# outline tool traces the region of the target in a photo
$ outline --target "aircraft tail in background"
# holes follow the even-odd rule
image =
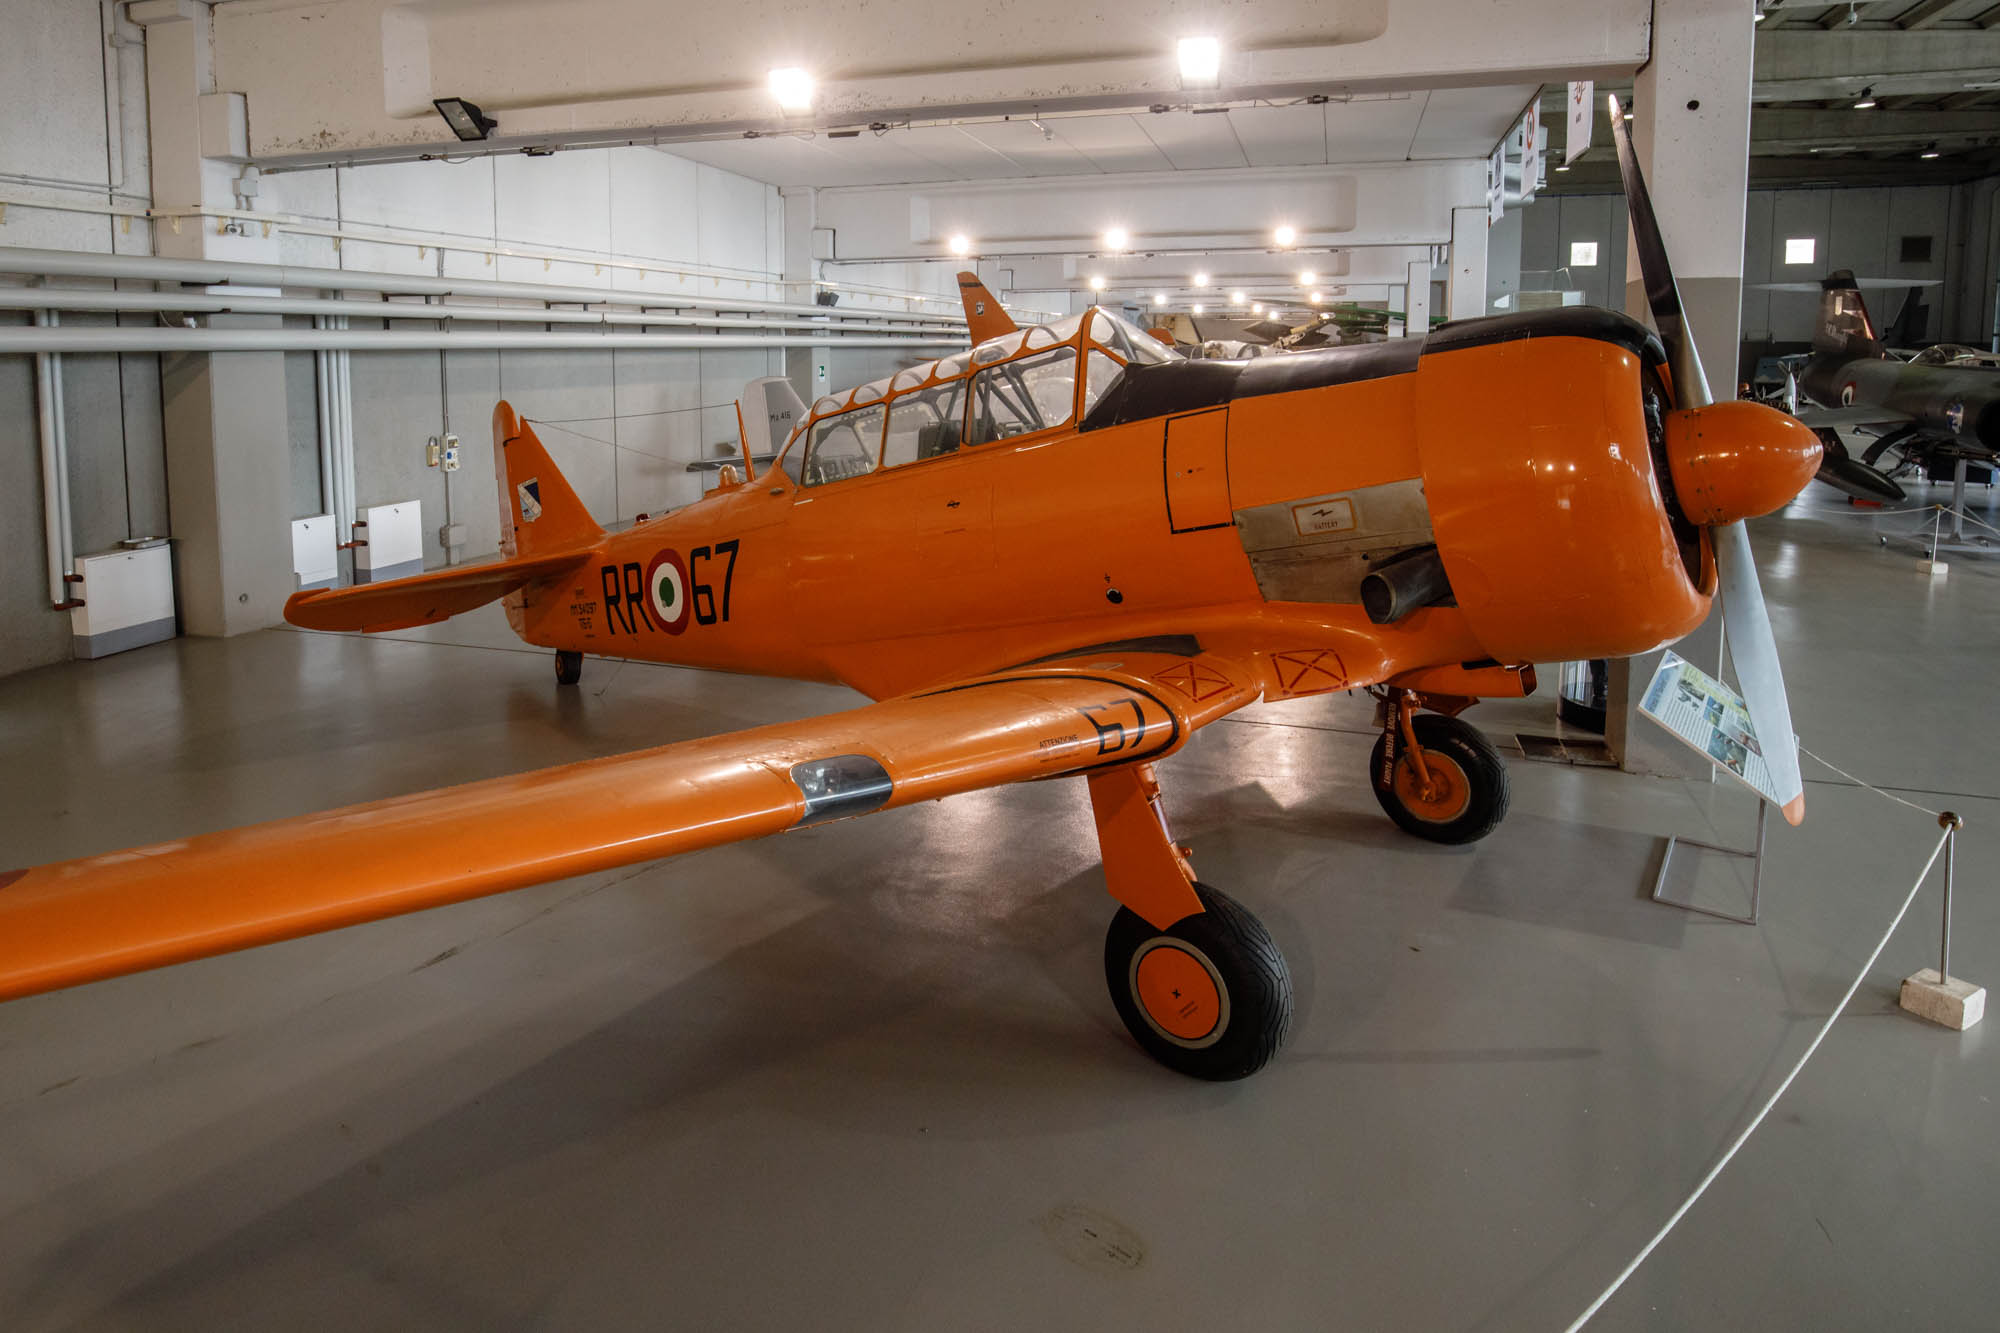
[[[1841,269],[1830,274],[1821,282],[1821,305],[1813,340],[1814,354],[1850,357],[1880,357],[1884,348],[1864,302],[1852,270]]]

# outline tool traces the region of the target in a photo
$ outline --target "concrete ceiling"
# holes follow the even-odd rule
[[[1201,113],[1187,109],[1016,117],[839,133],[815,132],[674,144],[673,153],[777,185],[825,187],[1234,168],[1354,164],[1483,157],[1509,128],[1536,91],[1533,84],[1353,96],[1348,99],[1234,106]]]
[[[1861,0],[1853,5],[1764,0],[1756,37],[1750,172],[1752,185],[1885,185],[1969,180],[2000,170],[2000,3],[1984,0]],[[1607,125],[1600,123],[1588,154],[1568,173],[1550,175],[1553,192],[1603,192],[1618,187]],[[1544,90],[1543,117],[1561,116],[1561,88]]]

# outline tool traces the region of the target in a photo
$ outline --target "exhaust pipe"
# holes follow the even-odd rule
[[[1443,601],[1451,596],[1451,589],[1436,545],[1402,556],[1367,574],[1361,582],[1360,595],[1363,607],[1372,623],[1387,624],[1401,620],[1417,609]]]

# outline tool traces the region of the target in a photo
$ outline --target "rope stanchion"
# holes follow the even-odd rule
[[[1899,926],[1938,859],[1958,831],[1957,817],[1952,816],[1888,927],[1798,1061],[1742,1131],[1735,1138],[1686,1199],[1616,1277],[1568,1327],[1566,1333],[1578,1333],[1622,1287],[1696,1203],[1762,1123],[1805,1066],[1842,1014]]]

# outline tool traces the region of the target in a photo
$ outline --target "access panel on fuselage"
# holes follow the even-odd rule
[[[1168,419],[1165,432],[1164,467],[1167,508],[1170,527],[1176,534],[1228,526],[1233,522],[1228,482],[1226,452],[1228,409],[1216,409]]]

